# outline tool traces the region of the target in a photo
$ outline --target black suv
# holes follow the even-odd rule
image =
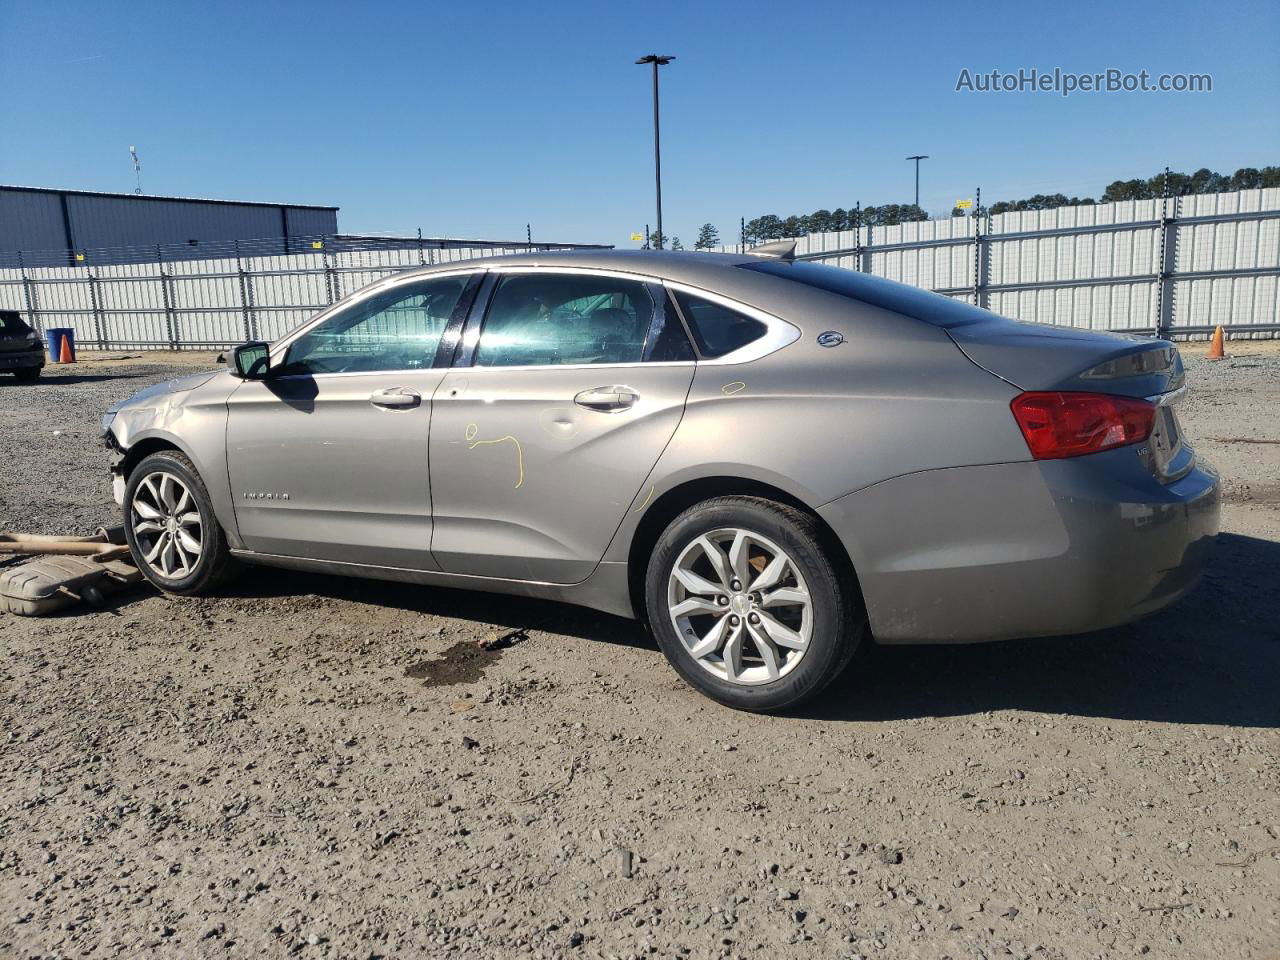
[[[39,337],[21,317],[17,311],[0,310],[0,372],[12,372],[17,379],[29,381],[37,378],[45,362],[44,347]]]

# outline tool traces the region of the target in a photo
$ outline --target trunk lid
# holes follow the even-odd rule
[[[974,364],[1026,391],[1077,391],[1112,394],[1148,399],[1157,404],[1155,423],[1149,438],[1137,448],[1155,477],[1166,483],[1185,475],[1195,464],[1194,452],[1182,442],[1181,430],[1173,406],[1182,395],[1185,384],[1183,364],[1176,346],[1167,340],[1120,335],[1016,321],[994,315],[966,318],[965,322],[944,326],[949,336]]]
[[[1108,393],[1147,398],[1181,389],[1186,377],[1177,347],[1169,341],[1016,321],[994,315],[944,327],[951,338],[973,363],[1024,390],[1060,390]]]

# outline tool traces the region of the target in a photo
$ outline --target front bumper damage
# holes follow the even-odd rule
[[[103,443],[110,455],[109,468],[112,484],[112,495],[117,505],[122,506],[124,502],[125,480],[124,468],[126,459],[126,452],[120,445],[113,431],[107,426],[102,437]]]

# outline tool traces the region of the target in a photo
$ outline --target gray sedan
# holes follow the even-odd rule
[[[1144,616],[1176,600],[1195,581],[1218,523],[1218,481],[1181,434],[1173,407],[1184,389],[1181,360],[1170,342],[1014,322],[962,302],[852,271],[791,259],[785,249],[746,255],[603,251],[533,254],[432,267],[396,275],[355,293],[275,343],[242,344],[226,372],[189,376],[143,392],[106,414],[104,425],[130,546],[144,574],[160,589],[183,596],[211,591],[245,563],[553,598],[646,621],[674,668],[696,689],[731,707],[763,711],[790,708],[829,685],[863,643],[965,642],[1090,631]]]

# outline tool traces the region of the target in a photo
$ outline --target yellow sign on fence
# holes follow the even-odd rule
[[[313,249],[323,249],[323,242],[316,240],[317,241],[312,241],[311,245]]]
[[[632,232],[631,237],[631,242],[643,242],[644,238],[642,234],[636,232]]]
[[[957,209],[971,209],[973,206],[973,200],[969,199],[962,200],[958,200],[955,205]]]

